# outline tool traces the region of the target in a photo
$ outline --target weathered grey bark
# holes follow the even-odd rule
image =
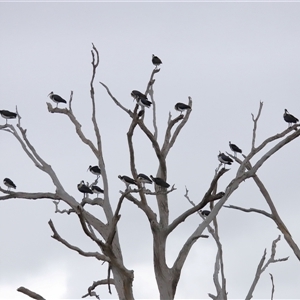
[[[245,300],[249,300],[252,299],[255,288],[259,280],[261,275],[271,263],[275,263],[284,261],[288,260],[288,257],[283,258],[279,259],[275,259],[276,250],[276,246],[280,239],[280,236],[272,242],[271,254],[270,257],[266,263],[264,264],[266,257],[266,250],[265,248],[264,253],[258,265],[256,273],[252,284],[245,298]],[[273,290],[272,294],[273,296],[273,292],[274,292]]]
[[[22,293],[34,299],[39,300],[45,300],[45,298],[44,298],[40,295],[24,287],[19,287],[17,290],[17,291]]]

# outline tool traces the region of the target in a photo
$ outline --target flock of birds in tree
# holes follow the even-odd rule
[[[125,183],[126,189],[126,191],[130,190],[130,185],[134,185],[138,186],[138,182],[142,184],[142,188],[145,189],[145,184],[152,184],[153,181],[156,185],[157,185],[159,190],[170,187],[170,185],[162,179],[158,177],[154,177],[150,174],[151,180],[147,175],[140,173],[138,175],[136,180],[125,175],[121,176],[122,175],[118,175],[118,178]],[[100,193],[104,194],[104,190],[101,189],[101,188],[96,185],[92,184],[91,186],[87,183],[84,182],[84,180],[80,180],[82,181],[77,185],[78,190],[85,195],[83,196],[87,198],[87,194],[97,194],[97,198]],[[97,166],[89,166],[88,170],[93,174],[97,176],[96,182],[97,182],[101,174],[101,169]]]
[[[161,178],[150,175],[150,179],[147,175],[141,173],[137,176],[136,180],[125,175],[119,175],[118,178],[125,183],[126,191],[130,189],[130,185],[134,185],[138,186],[138,182],[141,184],[143,189],[145,189],[145,184],[150,184],[155,183],[159,190],[171,187],[168,183]],[[97,196],[105,191],[93,183],[91,186],[82,180],[77,186],[78,190],[83,193],[85,198],[89,194],[96,194]],[[144,108],[150,108],[152,104],[148,99],[146,95],[137,90],[132,90],[131,95],[141,108],[143,114],[144,112]],[[289,113],[285,108],[283,118],[288,124],[288,128],[300,120]],[[6,121],[5,126],[9,119],[16,119],[17,113],[6,110],[0,110],[0,114]],[[52,101],[56,103],[56,107],[61,103],[66,104],[67,101],[52,91],[48,95]],[[223,165],[231,165],[233,162],[232,158],[223,153],[219,152],[218,159]],[[184,111],[191,110],[191,106],[184,103],[179,102],[175,104],[175,110],[179,111],[181,115]],[[101,174],[101,169],[97,166],[89,166],[88,170],[93,174],[97,176],[95,183],[97,182]],[[16,189],[16,186],[12,180],[6,177],[2,182],[7,186],[7,190]],[[229,142],[230,149],[234,152],[234,156],[236,157],[238,153],[242,153],[242,150],[236,145]],[[155,69],[163,63],[158,57],[153,54],[152,57],[152,62],[155,67]],[[205,218],[210,214],[210,210],[198,210]]]
[[[298,118],[294,117],[293,115],[289,113],[287,109],[286,110],[285,108],[283,117],[284,119],[288,124],[288,128],[299,122]],[[219,160],[224,166],[224,168],[226,164],[230,165],[234,162],[233,161],[230,157],[223,153],[219,152],[218,158]],[[238,153],[242,153],[242,150],[237,146],[229,141],[229,145],[231,150],[234,152],[234,155],[236,158],[237,154]]]

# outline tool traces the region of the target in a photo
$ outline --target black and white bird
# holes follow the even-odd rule
[[[67,103],[67,101],[62,98],[62,97],[58,95],[53,93],[53,92],[54,91],[50,92],[48,96],[49,96],[51,100],[52,100],[56,103],[56,107],[58,107],[58,104],[61,103]]]
[[[8,178],[4,178],[3,182],[5,186],[6,185],[8,188],[9,191],[11,188],[16,189],[16,186],[12,180]]]
[[[139,175],[138,173],[137,180],[142,183],[143,187],[144,189],[145,187],[146,182],[148,184],[152,184],[152,180],[146,175],[142,173],[140,173]]]
[[[162,65],[162,61],[159,59],[161,58],[159,58],[153,54],[152,55],[152,61],[153,65],[155,65],[156,69],[161,63]]]
[[[182,112],[184,111],[192,109],[190,108],[192,107],[186,104],[182,103],[180,103],[180,102],[175,105],[175,110],[180,111],[180,114],[184,113]]]
[[[0,110],[0,113],[2,117],[6,119],[6,123],[7,125],[7,120],[10,119],[15,119],[17,116],[17,114],[13,112],[11,112],[7,110]]]
[[[133,179],[125,175],[121,176],[122,175],[118,175],[118,178],[125,183],[126,187],[126,190],[128,190],[130,185],[132,184],[137,185],[136,181]]]
[[[92,166],[90,165],[88,169],[91,173],[97,176],[97,178],[99,178],[101,174],[101,169],[97,166]]]
[[[200,212],[202,216],[207,217],[210,213],[210,211],[208,210],[199,210],[199,212]]]
[[[139,98],[143,99],[147,99],[147,96],[139,91],[138,90],[134,90],[131,92],[131,96],[136,100]]]
[[[142,110],[145,107],[149,108],[151,106],[152,102],[148,100],[147,96],[144,94],[136,90],[134,90],[131,92],[131,96],[136,100],[138,105],[141,106]]]
[[[150,176],[150,177],[155,184],[161,188],[164,187],[162,188],[166,188],[170,187],[170,186],[167,182],[162,179],[158,177],[156,177],[156,178],[151,175]]]
[[[291,126],[299,121],[298,118],[297,118],[290,114],[289,113],[287,109],[286,108],[283,116],[284,120],[288,123],[288,127],[292,127]]]
[[[93,194],[93,191],[85,184],[83,180],[77,185],[78,190],[85,195],[84,196],[84,197],[88,196],[85,194]]]
[[[97,198],[99,194],[102,193],[103,195],[104,191],[104,190],[99,187],[95,185],[92,185],[91,189],[93,193],[97,194]]]
[[[137,104],[142,108],[140,109],[144,109],[146,106],[146,108],[150,108],[150,107],[152,103],[152,102],[146,99],[141,99],[140,97],[137,101]]]
[[[218,159],[220,162],[224,164],[224,168],[225,166],[225,164],[231,165],[233,162],[233,160],[228,156],[223,153],[219,152]]]
[[[235,158],[237,155],[237,153],[242,153],[242,151],[239,147],[234,144],[232,144],[229,140],[229,146],[230,148],[234,153]]]

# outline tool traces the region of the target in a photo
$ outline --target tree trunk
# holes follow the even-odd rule
[[[174,279],[172,270],[167,266],[166,261],[165,253],[166,247],[166,239],[167,235],[166,235],[165,231],[157,227],[156,230],[152,230],[153,234],[153,240],[154,262],[154,268],[156,280],[160,295],[160,299],[163,300],[169,299],[168,300],[174,299],[177,283],[175,287],[173,283]]]

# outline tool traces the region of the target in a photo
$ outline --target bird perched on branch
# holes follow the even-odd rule
[[[56,103],[56,107],[58,107],[58,104],[61,103],[67,103],[67,101],[62,98],[62,97],[58,95],[53,93],[53,92],[54,91],[50,92],[48,96],[49,96],[51,100],[52,100]]]
[[[78,190],[85,195],[83,196],[86,197],[88,196],[85,194],[93,194],[93,191],[85,184],[83,180],[77,185]]]
[[[225,164],[231,165],[233,161],[231,158],[223,153],[222,154],[219,150],[218,160],[222,163],[224,164],[224,168],[225,168]]]
[[[12,180],[8,178],[4,178],[3,183],[9,188],[6,190],[10,190],[11,188],[16,189],[16,186]]]
[[[91,164],[87,170],[88,172],[88,170],[93,174],[97,176],[97,178],[99,178],[101,174],[101,169],[97,166],[91,166]]]
[[[210,213],[210,211],[208,210],[199,210],[199,212],[200,212],[202,216],[207,217]]]
[[[298,122],[299,120],[297,118],[290,114],[289,113],[287,109],[286,108],[283,116],[284,120],[288,123],[288,127],[289,127]]]
[[[98,195],[97,196],[98,198],[99,193],[102,193],[103,195],[104,191],[104,190],[99,187],[95,185],[94,184],[91,188],[92,192]]]
[[[162,65],[162,62],[158,57],[153,54],[152,55],[152,62],[154,66],[155,64],[155,68],[157,68],[161,63]]]
[[[121,176],[122,175],[118,175],[118,178],[125,183],[126,187],[126,190],[128,190],[130,185],[132,184],[137,185],[136,181],[133,179],[125,175]]]
[[[147,96],[144,94],[136,90],[134,90],[131,92],[131,96],[136,100],[138,105],[140,105],[143,110],[144,108],[145,107],[149,108],[151,106],[152,102],[148,100]]]
[[[152,184],[152,180],[146,175],[142,173],[140,173],[139,175],[138,173],[137,180],[142,183],[143,187],[144,189],[145,187],[146,182],[148,184]]]
[[[242,151],[239,147],[234,144],[232,144],[229,140],[229,146],[230,148],[234,153],[235,158],[237,155],[237,153],[242,153]]]
[[[151,174],[150,177],[155,184],[161,188],[164,187],[162,188],[167,188],[171,186],[167,183],[167,182],[162,179],[158,177],[154,178]]]
[[[180,102],[175,105],[175,110],[180,111],[180,114],[184,113],[183,112],[183,111],[188,110],[192,109],[190,108],[192,107],[186,104],[182,103],[180,103]]]
[[[6,119],[6,123],[7,125],[7,120],[10,119],[15,119],[17,116],[17,114],[13,112],[11,112],[7,110],[0,110],[0,113],[2,117]]]

